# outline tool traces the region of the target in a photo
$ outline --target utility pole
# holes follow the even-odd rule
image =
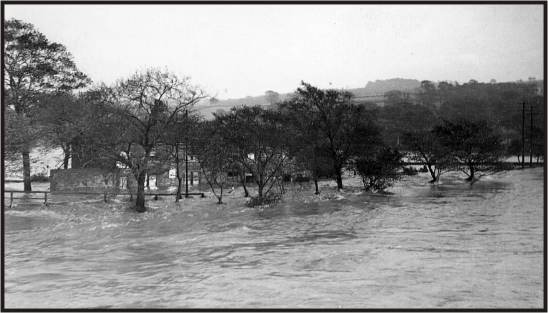
[[[176,202],[179,202],[180,198],[181,200],[180,179],[179,152],[179,142],[178,137],[175,145],[176,149],[176,156],[175,154],[176,162],[176,167],[177,185]]]
[[[188,191],[189,193],[188,188],[188,124],[187,125],[185,135],[186,139],[185,140],[185,198],[189,198]],[[188,111],[187,109],[185,112],[185,123],[188,123]]]
[[[530,146],[530,167],[532,167],[533,151],[533,105],[531,102],[530,107]]]
[[[522,161],[522,168],[524,168],[525,147],[525,102],[522,102]]]

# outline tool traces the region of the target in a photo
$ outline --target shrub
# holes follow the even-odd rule
[[[366,191],[374,190],[375,191],[382,191],[388,187],[392,186],[394,182],[401,179],[401,175],[398,170],[401,166],[401,155],[397,150],[393,150],[389,148],[385,148],[378,153],[373,157],[362,157],[357,160],[356,165],[358,172],[361,177]]]
[[[31,176],[31,182],[49,182],[49,178],[47,175],[43,173],[38,173],[40,174],[35,174]]]
[[[414,176],[412,175],[417,175],[418,172],[419,171],[412,167],[403,167],[403,174],[405,175]]]
[[[289,174],[284,174],[282,177],[283,182],[290,182],[291,180],[291,175]]]
[[[294,181],[297,182],[308,182],[310,181],[310,177],[306,176],[297,176]]]
[[[281,195],[277,194],[272,194],[272,193],[261,198],[257,197],[251,197],[249,201],[247,202],[247,206],[252,207],[258,206],[261,205],[266,205],[270,204],[275,203],[281,200]]]

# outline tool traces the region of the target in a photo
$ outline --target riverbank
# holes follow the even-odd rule
[[[429,174],[420,172],[415,175],[409,176],[405,175],[391,187],[387,188],[384,193],[364,192],[363,184],[359,175],[352,175],[349,171],[343,177],[344,189],[338,190],[335,180],[329,179],[323,179],[318,182],[320,195],[313,194],[315,190],[312,182],[301,182],[285,183],[281,201],[295,203],[300,201],[304,203],[342,199],[346,196],[356,196],[364,194],[379,195],[411,195],[416,192],[416,188],[423,189],[442,190],[450,185],[459,188],[471,188],[470,182],[465,181],[466,175],[460,172],[454,171],[442,175],[440,181],[433,184],[429,183],[431,178]],[[155,190],[145,190],[147,194],[146,199],[146,205],[151,209],[159,209],[163,207],[184,208],[195,206],[202,207],[217,204],[217,199],[210,189],[205,187],[199,190],[204,193],[204,197],[193,195],[175,202],[175,195],[154,197]],[[84,203],[91,203],[99,205],[104,202],[104,194],[48,194],[48,205],[62,205]],[[250,199],[244,197],[244,191],[242,185],[234,185],[235,189],[225,188],[223,195],[223,202],[221,208],[245,206]],[[483,177],[475,183],[481,185],[509,175],[515,171],[540,171],[540,167],[534,167],[496,173],[492,175]],[[108,203],[112,206],[130,209],[131,204],[129,195],[108,195]],[[31,199],[19,200],[15,199],[13,208],[29,206],[35,207],[44,204],[42,199]],[[32,182],[33,191],[49,191],[49,182]],[[12,183],[5,183],[5,190],[22,190],[22,183]],[[258,189],[250,185],[246,187],[251,197],[256,196]],[[276,204],[260,206],[263,207],[275,206]],[[24,198],[23,194],[16,197]],[[193,192],[198,190],[194,186]],[[170,192],[175,193],[173,187]]]

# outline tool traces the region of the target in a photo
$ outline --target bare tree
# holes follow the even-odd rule
[[[182,198],[182,183],[186,173],[181,169],[187,160],[188,154],[196,144],[196,138],[199,134],[196,128],[199,124],[201,117],[191,110],[187,109],[184,111],[176,115],[174,123],[166,132],[164,138],[164,144],[169,156],[169,161],[174,164],[176,172],[176,177],[178,182],[176,196],[176,203]]]
[[[431,177],[430,183],[434,183],[438,181],[442,173],[448,172],[452,170],[454,165],[450,154],[450,150],[442,145],[441,144],[438,137],[431,131],[422,131],[408,132],[404,134],[404,143],[412,153],[409,159],[422,163],[427,169]]]
[[[118,82],[114,89],[114,97],[111,109],[110,127],[114,132],[109,135],[117,137],[109,139],[105,156],[126,166],[130,169],[137,182],[137,191],[135,209],[139,212],[146,212],[144,193],[146,176],[151,166],[152,153],[163,144],[165,140],[164,134],[175,125],[178,114],[188,109],[205,97],[204,93],[197,87],[190,84],[189,77],[179,78],[174,74],[154,69],[150,69],[144,72],[135,74],[128,79]]]
[[[322,90],[302,82],[302,87],[298,88],[294,100],[301,109],[294,113],[303,115],[303,119],[313,119],[306,124],[315,125],[318,130],[316,142],[324,147],[332,166],[338,189],[343,189],[342,176],[342,171],[349,159],[354,156],[363,155],[363,151],[367,151],[380,144],[379,130],[373,120],[373,113],[366,110],[364,106],[352,104],[352,93],[336,90]]]
[[[211,190],[218,200],[218,204],[222,204],[223,192],[228,186],[229,182],[228,178],[228,174],[234,167],[234,149],[223,137],[220,132],[221,130],[218,119],[213,121],[205,121],[201,123],[200,132],[192,146],[192,150],[199,160],[201,169],[205,179]]]
[[[458,119],[454,121],[449,121],[445,120],[443,124],[435,127],[433,131],[438,137],[441,143],[449,152],[448,154],[452,159],[457,168],[467,176],[466,181],[473,183],[482,177],[500,171],[505,170],[505,165],[499,160],[504,152],[500,136],[484,119],[476,122],[463,119]]]
[[[236,150],[235,157],[237,161],[245,171],[251,173],[258,188],[257,203],[262,203],[269,200],[270,193],[280,175],[282,167],[288,156],[288,138],[286,132],[286,128],[282,116],[279,112],[269,110],[265,110],[258,106],[250,107],[233,108],[229,114],[217,117],[222,127],[222,135],[228,144],[232,145]]]

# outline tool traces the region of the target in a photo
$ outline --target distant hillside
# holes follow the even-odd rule
[[[266,95],[259,96],[250,96],[243,98],[233,99],[219,100],[211,102],[212,101],[206,101],[201,103],[194,108],[207,118],[212,117],[214,113],[220,110],[229,111],[232,107],[245,106],[249,106],[258,105],[263,106],[270,105],[270,103],[267,99]],[[283,101],[291,97],[291,93],[286,94],[279,94],[280,101]]]
[[[359,88],[348,89],[348,91],[352,92],[356,98],[366,97],[369,101],[376,102],[382,102],[384,93],[392,90],[407,91],[412,91],[420,87],[420,81],[413,79],[394,78],[392,79],[371,81],[367,83],[365,87]],[[269,105],[266,95],[259,95],[261,96],[245,97],[246,98],[219,100],[211,102],[209,101],[204,102],[195,107],[197,111],[201,112],[206,118],[212,117],[212,114],[220,110],[228,111],[233,107],[244,105],[246,106],[259,105]],[[279,94],[281,101],[285,100],[292,96],[291,92],[284,94]],[[374,97],[380,95],[380,97]]]
[[[367,95],[372,95],[383,94],[389,91],[395,90],[404,91],[412,91],[420,87],[420,81],[413,79],[393,78],[395,79],[381,80],[377,80],[374,82],[369,81],[363,90],[363,93]],[[358,94],[355,95],[358,96]]]
[[[420,81],[414,79],[392,78],[394,79],[381,80],[377,80],[373,82],[368,82],[365,88],[361,88],[349,89],[349,91],[354,94],[355,100],[359,101],[372,102],[382,106],[385,100],[384,95],[386,92],[395,90],[407,92],[413,92],[420,87]]]

